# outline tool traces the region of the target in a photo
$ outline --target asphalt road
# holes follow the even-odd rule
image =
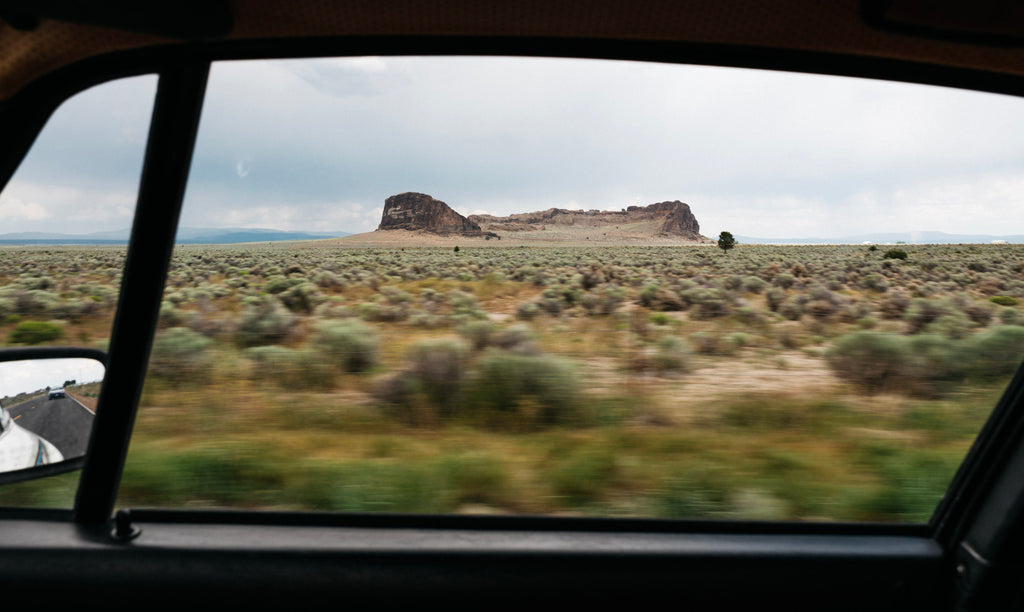
[[[46,394],[8,408],[9,412],[17,424],[53,443],[66,459],[83,456],[87,449],[94,415],[71,397],[49,400]]]

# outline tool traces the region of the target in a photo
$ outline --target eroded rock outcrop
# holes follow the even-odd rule
[[[443,235],[486,236],[479,226],[451,208],[444,202],[422,193],[407,192],[387,198],[378,230],[396,230],[425,231]],[[498,237],[492,233],[489,237]]]
[[[550,209],[538,212],[515,214],[505,217],[498,217],[490,215],[471,215],[468,220],[486,230],[514,232],[546,230],[551,226],[598,227],[609,226],[618,226],[642,222],[658,222],[651,235],[664,236],[676,236],[695,241],[703,241],[708,239],[700,235],[699,223],[686,203],[678,201],[668,201],[645,206],[630,206],[619,211]]]
[[[644,206],[632,206],[616,211],[552,209],[536,212],[515,214],[504,217],[485,215],[463,216],[443,202],[425,194],[409,192],[387,197],[378,230],[404,230],[432,233],[437,235],[500,238],[499,231],[509,238],[513,236],[531,240],[545,239],[558,241],[591,240],[610,242],[621,241],[637,241],[657,237],[680,239],[688,242],[709,243],[709,239],[700,235],[698,222],[687,204],[679,201],[667,201]]]

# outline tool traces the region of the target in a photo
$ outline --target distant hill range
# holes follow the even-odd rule
[[[919,231],[915,232],[863,234],[843,237],[821,238],[764,238],[744,236],[736,236],[736,240],[741,244],[981,244],[997,242],[1016,244],[1024,243],[1024,235],[952,234],[934,231]]]
[[[478,215],[463,216],[443,202],[425,194],[409,192],[387,197],[378,232],[400,230],[443,236],[461,236],[470,238],[526,240],[561,242],[593,241],[598,242],[638,242],[654,238],[689,243],[710,243],[709,239],[701,235],[698,222],[687,204],[677,201],[669,201],[643,206],[629,206],[618,211],[550,209],[543,211],[506,216]]]
[[[249,228],[180,228],[176,237],[176,244],[228,244],[301,240],[312,240],[348,236],[347,232],[293,232],[269,229]],[[130,234],[130,229],[112,231],[83,234],[71,234],[31,232],[0,234],[0,244],[11,245],[127,245]]]

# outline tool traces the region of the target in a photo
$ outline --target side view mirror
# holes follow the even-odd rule
[[[0,484],[38,478],[81,468],[88,447],[96,410],[96,403],[105,373],[106,353],[92,349],[55,347],[38,348],[0,349]]]

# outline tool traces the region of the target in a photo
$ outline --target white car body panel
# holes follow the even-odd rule
[[[5,409],[0,409],[0,425],[4,429],[0,434],[0,472],[11,471],[63,461],[63,456],[55,446],[48,441],[18,425],[11,417],[9,412]]]

